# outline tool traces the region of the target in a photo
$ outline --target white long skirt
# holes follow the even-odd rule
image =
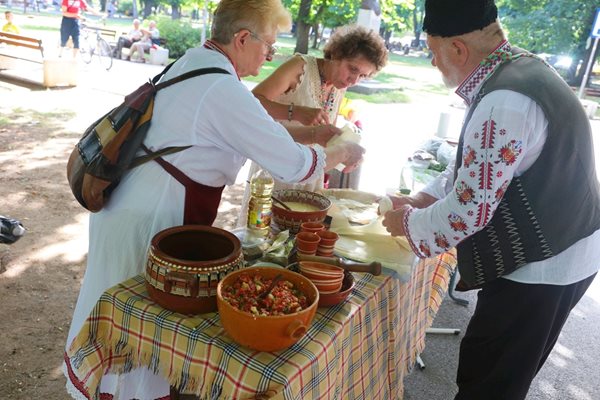
[[[144,272],[148,248],[151,240],[155,234],[164,229],[183,224],[185,188],[167,173],[154,161],[138,167],[127,174],[112,195],[107,207],[101,211],[90,215],[89,236],[89,250],[86,270],[74,313],[67,341],[67,348],[79,332],[102,293],[109,288],[121,282]],[[113,394],[115,400],[155,400],[169,395],[169,384],[163,377],[153,374],[149,369],[137,369],[126,374],[118,375],[106,375],[101,382],[101,393]],[[86,398],[75,389],[67,376],[67,389],[74,398],[82,399]]]

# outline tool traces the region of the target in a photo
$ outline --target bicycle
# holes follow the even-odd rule
[[[87,64],[90,64],[95,53],[98,57],[100,62],[107,71],[112,67],[113,61],[112,49],[108,42],[101,36],[100,32],[101,28],[81,24],[80,43],[80,48],[79,50],[83,61]],[[90,36],[93,30],[96,34],[95,41]]]

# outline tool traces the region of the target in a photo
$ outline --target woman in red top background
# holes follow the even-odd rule
[[[85,0],[62,0],[61,8],[62,14],[62,18],[60,31],[61,37],[61,47],[59,56],[61,56],[70,36],[73,42],[73,58],[76,58],[79,50],[79,36],[80,32],[79,21],[82,18],[81,11],[88,11],[96,15],[101,15],[99,12],[87,4]]]

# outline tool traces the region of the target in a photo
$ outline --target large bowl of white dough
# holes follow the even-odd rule
[[[326,197],[318,193],[308,191],[292,189],[275,190],[272,195],[290,208],[290,210],[287,209],[273,201],[272,212],[272,219],[280,230],[288,230],[293,234],[297,233],[300,229],[300,225],[305,222],[324,222],[332,202]]]

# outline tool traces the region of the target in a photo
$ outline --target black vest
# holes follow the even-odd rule
[[[462,152],[464,133],[470,119],[481,98],[495,90],[506,89],[521,93],[535,101],[542,109],[548,121],[548,136],[541,153],[532,166],[519,177],[514,177],[488,225],[483,229],[457,245],[458,265],[461,276],[459,290],[473,289],[511,272],[528,263],[553,257],[569,247],[579,240],[590,235],[600,228],[600,190],[595,170],[595,164],[590,124],[581,103],[567,84],[549,67],[540,60],[532,57],[522,57],[502,64],[484,84],[464,123],[460,138],[456,162],[457,171],[462,165]],[[513,49],[514,55],[523,51]]]

